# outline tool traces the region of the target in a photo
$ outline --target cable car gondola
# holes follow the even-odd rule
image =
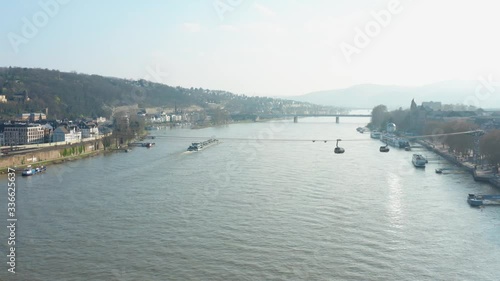
[[[336,148],[335,146],[334,153],[339,154],[341,154],[345,152],[344,148],[342,148],[338,146],[338,142],[342,140],[341,139],[337,139]]]

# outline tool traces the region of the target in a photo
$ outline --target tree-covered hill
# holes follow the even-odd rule
[[[141,108],[145,107],[186,108],[191,106],[206,109],[220,108],[231,114],[283,113],[288,114],[298,112],[336,111],[337,108],[312,105],[308,103],[263,97],[250,97],[243,95],[236,95],[226,91],[191,88],[174,87],[142,80],[131,80],[75,73],[69,73],[56,70],[9,67],[2,67],[0,71],[0,95],[5,95],[8,101],[7,103],[0,103],[0,117],[9,118],[23,112],[45,112],[45,108],[48,108],[49,118],[95,117],[100,116],[110,117],[114,108],[121,106],[128,106],[137,105]]]

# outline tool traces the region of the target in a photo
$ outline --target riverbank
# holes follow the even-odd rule
[[[28,166],[45,166],[51,164],[58,164],[70,161],[94,156],[105,151],[102,146],[102,142],[98,144],[94,143],[83,143],[76,145],[68,145],[60,147],[49,147],[40,149],[35,151],[31,151],[24,154],[19,154],[7,156],[3,156],[0,161],[0,174],[3,174],[7,172],[9,168],[13,168],[17,171],[21,171]]]
[[[475,181],[485,182],[489,183],[495,187],[500,189],[500,177],[498,173],[494,173],[490,166],[485,167],[481,166],[479,167],[472,162],[467,159],[459,157],[448,151],[447,147],[440,146],[428,141],[422,140],[416,140],[417,144],[418,143],[427,149],[439,155],[450,162],[462,168],[468,172],[472,175]]]
[[[29,165],[34,166],[38,166],[52,164],[59,164],[67,162],[95,156],[100,154],[118,152],[122,152],[129,147],[127,144],[121,144],[118,149],[113,142],[102,137],[101,139],[91,140],[84,142],[64,145],[52,146],[44,146],[37,149],[28,151],[25,153],[19,153],[0,156],[0,174],[5,174],[9,168],[13,168],[17,171],[21,171]],[[137,138],[141,140],[148,134],[144,133]],[[135,141],[133,140],[128,140],[127,143]],[[106,146],[104,142],[108,143]]]

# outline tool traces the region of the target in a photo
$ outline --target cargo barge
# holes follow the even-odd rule
[[[191,151],[195,152],[200,151],[206,148],[219,143],[219,140],[212,138],[206,141],[197,143],[193,143],[188,147],[187,151]]]
[[[469,194],[467,200],[468,204],[472,206],[477,206],[477,207],[485,205],[500,205],[500,195],[483,195]]]

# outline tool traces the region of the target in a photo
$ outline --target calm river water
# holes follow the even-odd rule
[[[0,178],[5,187],[0,204],[4,226],[0,228],[1,252],[4,261],[0,275],[0,280],[279,280],[500,280],[500,207],[470,208],[466,202],[467,193],[499,193],[488,185],[477,183],[467,174],[435,174],[434,168],[450,166],[436,155],[417,149],[429,157],[427,169],[415,169],[411,163],[411,152],[393,149],[388,153],[379,153],[380,141],[370,139],[369,134],[360,134],[354,129],[369,122],[368,118],[341,118],[338,125],[333,118],[302,118],[295,125],[292,121],[240,124],[198,130],[174,129],[154,131],[156,146],[150,149],[134,148],[130,153],[118,153],[50,166],[45,174],[17,179],[16,276],[7,272],[7,178]],[[196,153],[185,152],[191,142],[202,141],[213,135],[223,142]],[[345,155],[333,154],[335,143],[331,139],[346,139],[340,145],[346,149]],[[298,139],[318,141],[289,141]]]

